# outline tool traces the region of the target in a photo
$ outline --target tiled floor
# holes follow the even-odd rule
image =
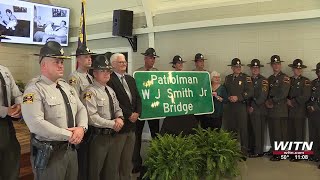
[[[320,180],[320,169],[318,169],[315,163],[306,161],[294,162],[290,162],[289,160],[285,160],[277,162],[273,162],[269,160],[269,157],[263,157],[259,158],[250,158],[240,164],[241,174],[236,180]],[[142,155],[145,155],[145,150],[149,142],[143,142]]]

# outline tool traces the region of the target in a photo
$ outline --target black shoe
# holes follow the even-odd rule
[[[319,160],[319,159],[314,157],[310,157],[309,156],[308,161],[318,162]]]
[[[247,159],[247,158],[248,157],[244,156],[240,158],[244,161],[248,160]]]
[[[141,166],[137,166],[139,167],[134,167],[132,170],[132,174],[136,174],[140,172],[141,170]]]
[[[138,180],[142,180],[143,176],[147,173],[147,167],[145,166],[141,166],[140,172],[140,176],[136,179]],[[148,176],[146,179],[145,177],[145,180],[149,180]]]
[[[264,152],[264,155],[268,156],[272,156],[272,151],[267,151],[269,152]]]
[[[250,154],[249,157],[252,158],[262,157],[264,155],[262,154]]]
[[[320,169],[320,165],[318,165],[318,169]]]
[[[299,162],[301,160],[293,158],[292,158],[291,157],[289,161],[292,162]]]
[[[280,161],[280,157],[278,156],[272,156],[270,159],[270,161]]]

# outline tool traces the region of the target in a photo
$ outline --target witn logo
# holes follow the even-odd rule
[[[273,155],[312,155],[313,153],[312,149],[313,145],[313,142],[309,142],[291,141],[275,141],[274,144],[274,148]]]

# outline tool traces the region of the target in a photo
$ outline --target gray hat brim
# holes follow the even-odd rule
[[[48,55],[34,54],[35,56],[44,57],[48,57],[62,59],[71,59],[71,57],[69,56],[62,56]]]
[[[264,67],[264,65],[260,65],[254,66],[256,65],[252,66],[251,64],[246,65],[249,67]]]
[[[87,55],[97,55],[97,53],[90,52],[88,53],[74,54],[73,54],[69,56],[74,56]]]
[[[282,62],[286,62],[285,61],[281,61],[281,60],[277,62],[270,62],[266,64],[277,64]]]
[[[292,68],[301,69],[307,68],[307,66],[303,65],[302,65],[299,67],[294,66],[293,64],[289,64],[288,66]]]
[[[241,67],[246,65],[240,64],[236,65],[228,65],[226,66],[237,67]]]
[[[148,56],[156,58],[159,58],[161,56],[155,55],[148,55],[144,53],[140,53],[143,54],[141,55]]]
[[[188,61],[178,61],[175,63],[171,62],[168,64],[175,64],[179,62],[180,62],[184,63]]]

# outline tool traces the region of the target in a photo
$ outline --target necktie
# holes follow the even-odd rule
[[[86,77],[89,83],[92,84],[92,81],[88,74],[87,73]]]
[[[63,90],[61,86],[62,85],[57,84],[56,89],[57,87],[60,91],[63,97],[64,101],[66,105],[67,111],[67,118],[68,128],[74,127],[74,122],[73,115],[70,103],[66,94]]]
[[[110,93],[108,89],[107,88],[106,86],[105,89],[105,90],[108,96],[109,100],[110,111],[111,119],[114,119],[115,117],[114,106],[112,98]]]
[[[7,107],[9,106],[7,94],[6,84],[3,76],[1,72],[0,74],[0,79],[3,93],[4,104],[6,108]]]
[[[132,96],[128,85],[125,79],[125,78],[124,74],[122,77],[121,75],[121,81],[126,92],[129,98],[131,104],[132,102]]]

